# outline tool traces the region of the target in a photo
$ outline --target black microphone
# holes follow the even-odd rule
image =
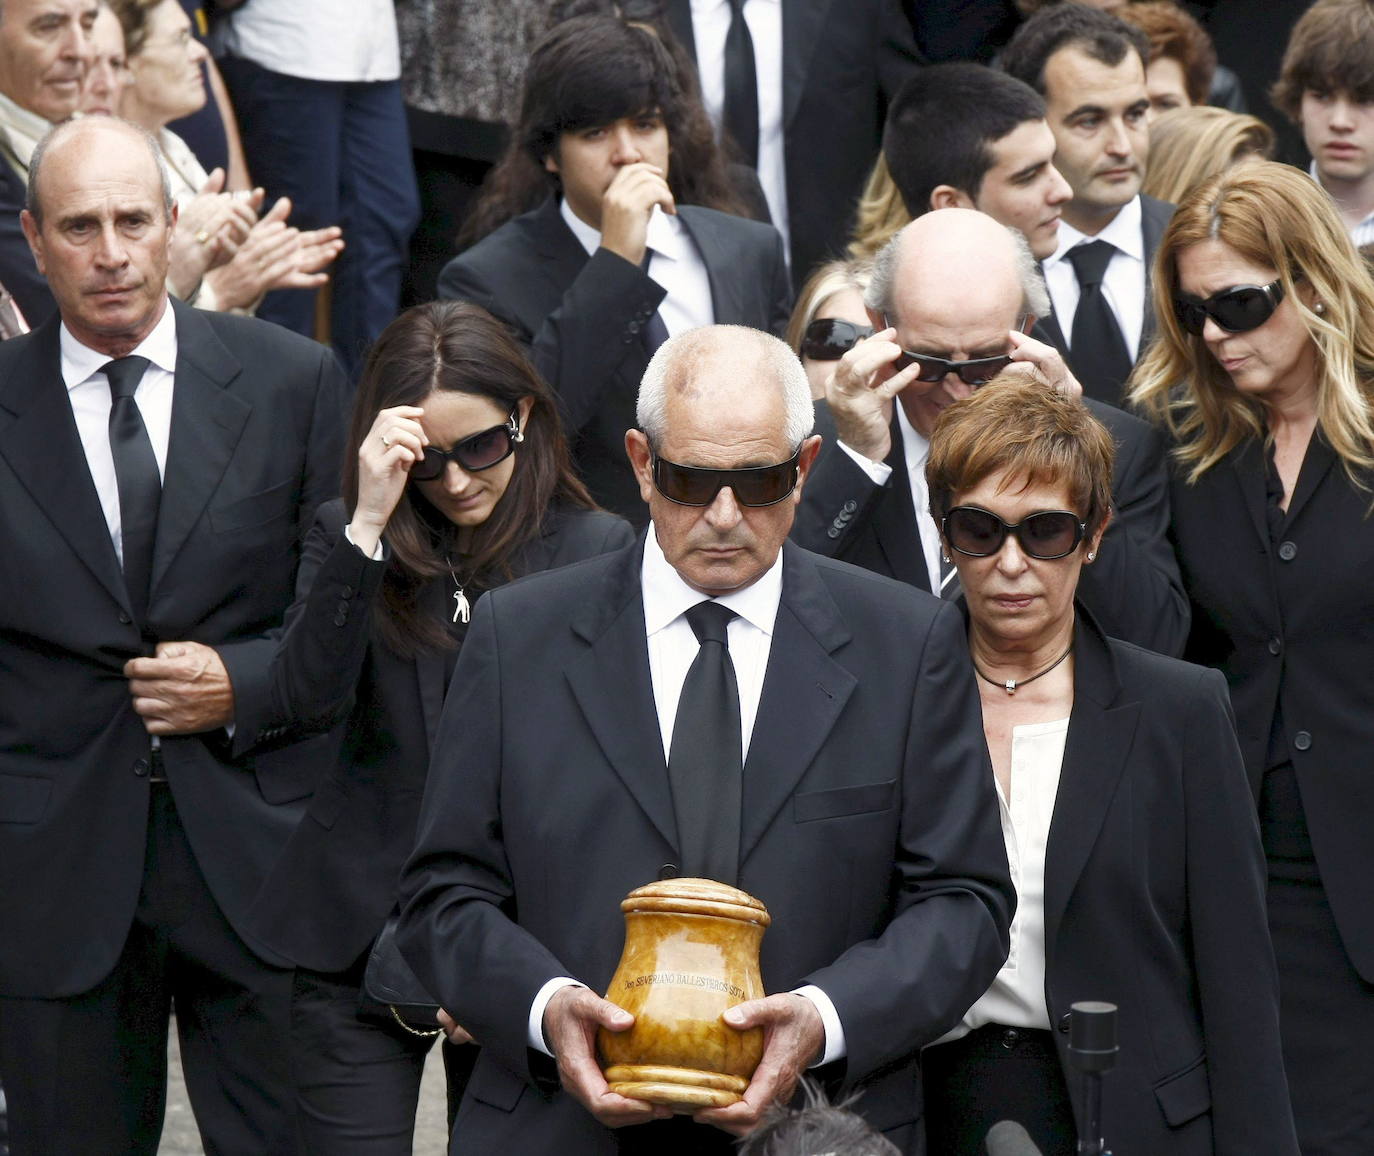
[[[1041,1151],[1021,1124],[1011,1120],[1002,1120],[993,1125],[989,1130],[985,1138],[986,1156],[1042,1156]]]

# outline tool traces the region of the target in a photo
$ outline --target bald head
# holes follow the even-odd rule
[[[135,153],[142,152],[147,158],[146,176],[149,182],[149,191],[160,199],[169,215],[173,201],[170,182],[157,141],[144,128],[113,116],[98,116],[67,121],[54,127],[38,143],[31,158],[25,206],[40,228],[43,220],[41,173],[50,158],[62,157],[62,167],[66,169],[68,157],[76,157],[79,163],[103,151],[133,149]]]
[[[759,412],[772,411],[781,434],[793,448],[810,433],[814,418],[809,385],[797,357],[785,344],[768,333],[740,326],[714,325],[688,331],[663,343],[646,369],[638,398],[637,423],[655,445],[661,443],[674,416],[684,408],[700,409],[725,420],[748,409]]]
[[[951,207],[922,215],[903,228],[877,257],[874,275],[865,299],[869,308],[895,325],[915,310],[941,308],[954,315],[971,311],[1002,310],[1011,328],[1022,313],[1044,316],[1050,305],[1036,262],[1023,236],[979,211]]]

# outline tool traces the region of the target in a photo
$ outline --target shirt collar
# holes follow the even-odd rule
[[[665,214],[657,204],[651,213],[646,234],[647,246],[652,252],[671,259],[680,259],[683,251],[682,225],[678,217]],[[561,199],[559,207],[562,218],[589,256],[594,254],[601,243],[600,233],[577,216],[565,199]]]
[[[918,431],[910,421],[899,399],[895,399],[895,409],[900,431],[903,441],[904,456],[909,469],[914,470],[924,464],[929,454],[929,440]]]
[[[1139,261],[1144,262],[1144,244],[1142,228],[1142,209],[1140,196],[1138,195],[1120,209],[1114,219],[1096,235],[1083,234],[1061,217],[1059,235],[1059,244],[1054,254],[1044,262],[1044,267],[1048,269],[1063,259],[1070,249],[1082,242],[1097,240],[1107,241],[1119,251]]]
[[[36,143],[54,126],[48,120],[24,108],[0,92],[0,119],[17,157],[27,170]]]
[[[111,361],[110,355],[93,349],[80,342],[63,322],[60,327],[59,340],[63,380],[69,390],[84,383]],[[178,346],[174,311],[168,302],[161,317],[152,330],[129,355],[146,357],[152,364],[169,373],[175,374]]]
[[[656,531],[651,521],[650,531],[646,536],[641,581],[647,635],[652,635],[670,624],[693,606],[708,599],[702,593],[687,585],[665,557],[656,539]],[[752,584],[721,596],[714,600],[732,610],[759,630],[771,636],[774,626],[782,590],[782,556],[781,549],[772,566]]]

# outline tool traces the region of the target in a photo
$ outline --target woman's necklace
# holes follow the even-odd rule
[[[453,596],[455,604],[452,621],[456,623],[461,622],[467,624],[470,619],[470,604],[466,596],[464,584],[458,579],[450,557],[446,554],[445,558],[455,589]]]
[[[973,663],[976,672],[983,680],[993,685],[1002,686],[1008,695],[1013,695],[1019,687],[1026,685],[1042,677],[1052,671],[1066,659],[1072,650],[1073,644],[1071,639],[1068,647],[1055,659],[1047,666],[1038,672],[1026,678],[1019,680],[1009,679],[1002,681],[992,678],[983,672],[976,662]]]

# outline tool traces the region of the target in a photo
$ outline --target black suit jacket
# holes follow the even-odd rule
[[[843,255],[863,185],[880,149],[887,105],[922,61],[899,0],[782,0],[783,127],[792,278],[799,287],[817,265]],[[669,0],[666,11],[674,31],[692,55],[696,53],[689,0]]]
[[[303,736],[340,718],[332,736],[341,751],[313,795],[305,815],[264,884],[250,919],[256,935],[298,965],[325,972],[344,971],[367,948],[396,902],[396,877],[414,841],[420,801],[445,695],[446,655],[434,651],[413,657],[399,655],[371,639],[372,610],[388,563],[368,559],[342,535],[350,516],[341,500],[323,506],[307,541],[297,584],[298,593],[273,669],[273,717],[257,721],[258,732],[274,745]],[[523,550],[515,568],[518,575],[550,569],[628,545],[634,536],[624,520],[598,510],[551,510],[540,535]],[[426,589],[423,603],[444,621],[453,609],[448,576]]]
[[[0,520],[6,543],[0,571],[0,856],[6,880],[0,891],[0,992],[8,996],[59,997],[86,991],[108,974],[126,942],[143,878],[150,740],[132,706],[122,665],[145,651],[60,374],[57,318],[33,333],[0,345]],[[319,503],[336,492],[347,384],[327,349],[265,322],[192,310],[174,302],[179,351],[148,614],[148,629],[158,640],[192,640],[215,646],[228,669],[239,714],[250,718],[265,695],[275,629],[291,599],[299,545]],[[165,773],[198,864],[227,919],[244,936],[244,913],[293,825],[315,775],[308,747],[257,760],[237,758],[224,731],[162,739]]]
[[[38,270],[20,222],[20,214],[26,205],[27,181],[16,169],[10,158],[0,148],[0,283],[11,292],[30,327],[36,328],[55,314],[56,304],[45,278]]]
[[[978,706],[959,615],[928,596],[789,544],[783,547],[783,590],[744,778],[739,885],[764,901],[773,918],[760,957],[767,992],[815,983],[834,1001],[847,1039],[844,1084],[871,1081],[859,1110],[913,1153],[920,1110],[916,1049],[948,1028],[990,981],[1006,954],[1009,884]],[[638,546],[495,590],[479,603],[455,673],[428,781],[417,848],[403,874],[402,948],[425,983],[483,1045],[455,1129],[474,1152],[614,1153],[618,1140],[572,1100],[539,1081],[546,1059],[527,1050],[527,1019],[535,994],[552,977],[573,976],[604,992],[624,942],[620,899],[678,861],[676,828],[648,664]],[[733,1152],[728,1136],[703,1127],[701,1152]]]
[[[1047,845],[1044,882],[1046,997],[1062,1066],[1070,1073],[1068,1010],[1075,1000],[1103,1000],[1118,1004],[1119,1059],[1103,1083],[1103,1132],[1116,1156],[1211,1156],[1222,1153],[1297,1156],[1279,1040],[1277,976],[1266,923],[1264,866],[1255,814],[1237,744],[1224,681],[1214,672],[1104,638],[1088,615],[1080,613],[1075,633],[1074,699]],[[1070,1091],[1080,1097],[1079,1081],[1069,1078]]]
[[[1145,308],[1138,354],[1143,355],[1156,332],[1152,274],[1154,258],[1163,234],[1173,216],[1175,206],[1141,193],[1140,197],[1142,209],[1142,234],[1145,254],[1146,276]],[[1037,320],[1032,330],[1032,336],[1059,349],[1072,369],[1073,362],[1066,331],[1072,331],[1072,317],[1061,323],[1051,308],[1050,315]],[[1114,383],[1096,382],[1079,376],[1086,396],[1118,407],[1122,402],[1121,389]]]
[[[1166,654],[1181,654],[1188,632],[1188,606],[1168,535],[1170,517],[1168,483],[1163,439],[1149,425],[1122,410],[1087,399],[1087,407],[1112,435],[1116,446],[1113,480],[1113,516],[1095,563],[1083,569],[1078,594],[1110,634]],[[839,445],[827,405],[817,403],[817,431],[824,436],[824,446],[806,482],[792,536],[803,546],[928,590],[929,581],[918,532],[899,424],[894,414],[891,425],[892,447],[886,460],[893,473],[884,486],[877,486]]]
[[[635,425],[635,401],[649,356],[642,330],[666,294],[642,269],[601,248],[590,257],[563,220],[553,197],[537,209],[512,220],[446,265],[439,279],[438,297],[471,300],[510,325],[531,353],[535,366],[558,393],[580,471],[598,503],[642,525],[648,517],[624,451],[624,432]],[[773,227],[684,204],[678,215],[699,251],[708,274],[715,321],[782,333],[788,318],[790,294],[780,236]]]
[[[1180,477],[1173,482],[1174,540],[1194,616],[1187,657],[1222,669],[1230,684],[1242,750],[1257,797],[1261,789],[1271,728],[1277,712],[1295,771],[1321,878],[1346,950],[1364,981],[1374,984],[1374,843],[1368,826],[1374,813],[1374,774],[1370,774],[1370,752],[1374,747],[1374,536],[1369,490],[1353,487],[1334,452],[1317,432],[1308,447],[1290,503],[1284,539],[1272,549],[1267,528],[1263,446],[1255,439],[1242,444],[1192,486]]]

